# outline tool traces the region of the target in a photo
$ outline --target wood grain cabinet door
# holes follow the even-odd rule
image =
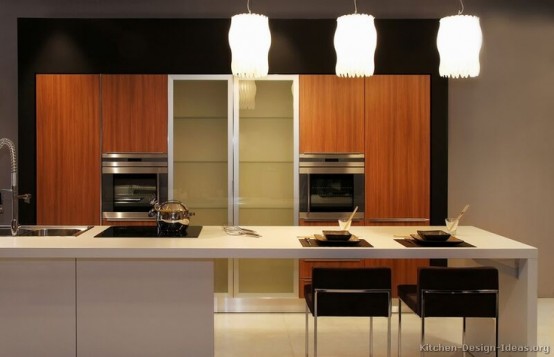
[[[317,152],[364,152],[364,79],[353,79],[341,78],[334,75],[301,75],[300,80],[300,126],[300,153]]]
[[[37,224],[54,225],[98,225],[100,221],[100,113],[99,105],[100,87],[100,75],[36,75],[36,130],[37,170],[36,177],[37,187],[36,194]]]
[[[378,75],[365,79],[366,147],[365,153],[366,167],[366,225],[427,225],[430,214],[430,80],[428,75]],[[367,259],[366,266],[389,266],[392,270],[393,296],[397,297],[397,285],[417,283],[417,267],[429,265],[429,259]]]
[[[366,224],[405,225],[410,224],[427,225],[430,214],[430,80],[428,75],[379,75],[365,79],[365,94],[366,148],[365,152],[366,168]]]
[[[102,75],[102,152],[162,152],[167,153],[168,121],[168,88],[166,75]]]

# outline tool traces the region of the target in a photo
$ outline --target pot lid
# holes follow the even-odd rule
[[[171,200],[161,204],[158,210],[161,213],[177,213],[181,212],[183,213],[187,213],[188,211],[187,207],[183,205],[180,201],[176,200]]]

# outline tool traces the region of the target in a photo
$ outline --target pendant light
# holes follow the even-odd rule
[[[239,14],[232,17],[229,33],[229,44],[231,49],[232,55],[231,67],[233,75],[239,78],[249,79],[260,78],[268,75],[268,54],[271,43],[271,36],[267,17],[263,15],[250,13],[250,0],[248,0],[247,5],[248,13]]]
[[[337,57],[336,68],[336,75],[340,77],[361,77],[374,75],[374,57],[377,40],[377,34],[374,22],[374,17],[370,15],[357,13],[357,5],[356,0],[354,0],[354,5],[355,9],[354,14],[344,15],[337,18],[337,26],[334,38],[334,45]]]
[[[460,0],[461,8],[457,15],[445,17],[441,19],[437,38],[437,46],[440,56],[439,74],[444,77],[458,78],[475,77],[479,75],[480,69],[479,55],[482,43],[482,35],[479,18],[475,16],[463,15],[464,6],[462,0]]]

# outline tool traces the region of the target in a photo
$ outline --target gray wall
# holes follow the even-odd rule
[[[554,160],[550,157],[554,152],[554,97],[552,87],[554,80],[554,0],[465,0],[465,13],[479,15],[484,33],[484,43],[481,56],[482,74],[478,79],[450,81],[449,104],[449,213],[454,216],[467,202],[472,205],[462,223],[474,225],[539,247],[539,296],[554,297],[554,280],[548,275],[554,268],[554,239],[550,237],[550,215],[554,210]],[[0,4],[0,42],[2,46],[0,64],[0,137],[17,138],[17,17],[152,17],[169,17],[173,18],[204,17],[224,18],[246,10],[246,0],[47,0],[3,0]],[[251,2],[253,12],[263,13],[272,18],[332,18],[354,11],[350,0],[262,0]],[[360,12],[368,12],[379,18],[438,18],[456,13],[459,7],[457,0],[394,0],[377,2],[360,0],[358,4]],[[9,186],[8,160],[7,149],[0,152],[0,188]],[[8,223],[9,210],[4,216],[0,216],[0,223]]]

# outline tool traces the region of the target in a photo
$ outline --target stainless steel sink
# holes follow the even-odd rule
[[[93,226],[36,226],[31,225],[27,226],[21,226],[18,232],[17,236],[56,236],[75,237],[81,234],[91,228]],[[9,227],[4,226],[0,228],[0,236],[11,236],[11,231]]]

